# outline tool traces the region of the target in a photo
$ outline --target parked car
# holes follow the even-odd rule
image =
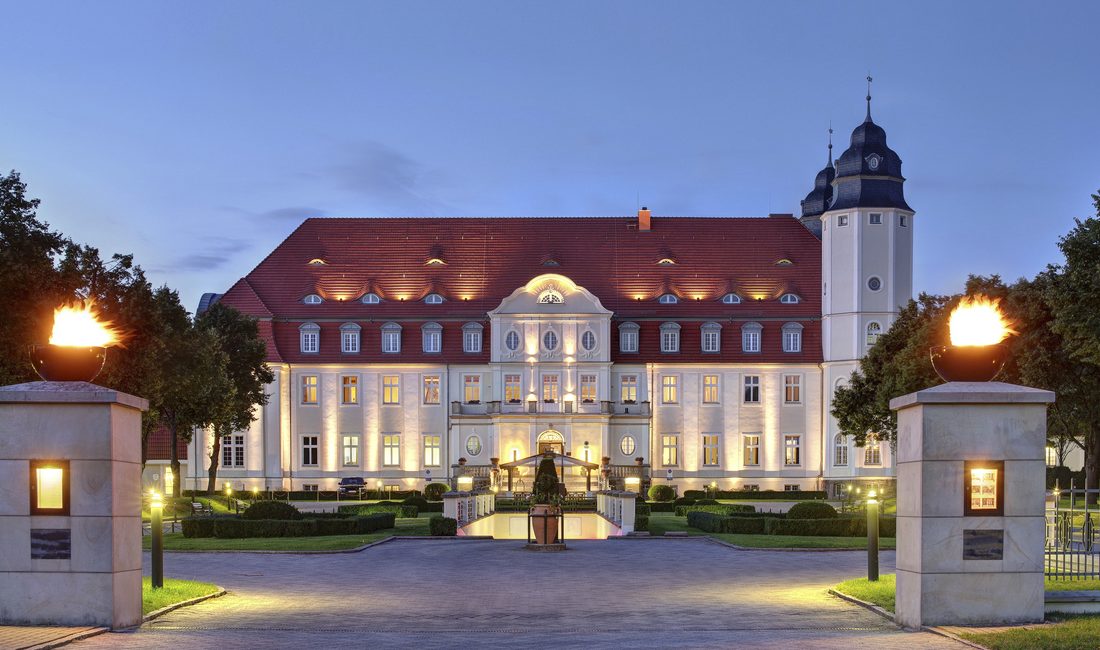
[[[359,496],[362,490],[366,488],[365,480],[361,477],[345,477],[340,479],[338,490],[341,495],[352,495]]]

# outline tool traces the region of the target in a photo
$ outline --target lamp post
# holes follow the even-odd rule
[[[378,500],[382,500],[383,481],[380,479],[376,481],[376,485],[378,494]]]
[[[227,510],[231,510],[231,504],[230,500],[232,495],[232,489],[230,485],[226,485],[225,490],[226,502],[226,506]]]
[[[868,581],[878,581],[879,577],[879,529],[878,502],[876,493],[873,489],[868,492],[867,505],[867,540],[868,562]]]
[[[154,491],[151,495],[150,505],[151,517],[152,549],[152,573],[151,578],[152,588],[158,589],[163,587],[163,528],[162,519],[163,501],[161,495]]]

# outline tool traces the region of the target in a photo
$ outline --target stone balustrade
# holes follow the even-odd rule
[[[635,520],[635,509],[637,494],[633,492],[608,490],[596,492],[596,509],[598,514],[616,526],[620,528],[620,534],[628,534],[634,532]]]
[[[443,495],[444,508],[443,515],[456,520],[460,528],[479,519],[491,515],[495,512],[495,493],[484,490],[476,491],[460,491],[448,492]]]

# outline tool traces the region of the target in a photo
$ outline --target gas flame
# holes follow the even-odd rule
[[[999,309],[1000,299],[992,299],[982,295],[964,297],[952,312],[949,319],[949,326],[951,343],[955,346],[983,346],[996,345],[1012,334],[1016,333]]]
[[[111,323],[98,321],[94,308],[94,301],[88,300],[60,307],[55,310],[53,330],[49,341],[51,345],[77,347],[106,347],[120,344],[121,333],[117,329],[110,327]]]

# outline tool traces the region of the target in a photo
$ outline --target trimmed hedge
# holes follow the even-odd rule
[[[764,534],[770,520],[759,518],[725,517],[715,513],[700,511],[689,512],[687,521],[689,526],[708,532],[721,533],[750,534]]]
[[[338,507],[338,512],[346,514],[357,515],[366,515],[378,513],[391,513],[400,518],[417,518],[419,514],[419,509],[417,506],[391,502],[380,502],[375,504],[344,506]]]
[[[671,502],[652,502],[648,504],[652,513],[661,512],[675,512],[676,505]]]
[[[699,499],[707,497],[707,492],[703,490],[686,490],[683,495],[684,498]]]
[[[302,513],[296,508],[287,502],[270,500],[259,500],[252,503],[241,515],[241,519],[252,520],[297,520],[302,519]]]
[[[789,509],[787,514],[789,519],[830,519],[837,518],[838,514],[835,508],[831,505],[825,502],[819,502],[809,501],[795,504]]]
[[[755,513],[755,507],[750,505],[736,504],[701,505],[697,503],[696,505],[682,506],[675,507],[675,516],[686,516],[690,512],[708,512],[725,516],[736,516],[743,513]]]
[[[647,503],[641,501],[637,501],[635,505],[635,512],[636,516],[644,516],[648,517],[652,513],[651,505]]]
[[[867,534],[866,520],[862,518],[812,519],[788,519],[772,517],[743,517],[739,516],[727,517],[712,512],[700,511],[692,511],[687,514],[687,522],[689,526],[706,532],[723,533],[785,535],[786,536],[822,536],[861,537]],[[880,537],[896,537],[896,519],[891,517],[880,518]]]
[[[286,537],[364,534],[395,527],[395,517],[390,513],[379,513],[360,517],[289,520],[251,520],[233,517],[212,518],[208,517],[182,519],[182,528],[184,536],[189,538],[208,537],[227,538]]]
[[[649,518],[647,515],[643,515],[639,516],[637,514],[635,518],[635,522],[634,531],[649,531]]]
[[[429,527],[431,536],[457,536],[457,521],[453,518],[441,516],[434,516],[429,519]]]
[[[720,491],[716,494],[716,498],[726,500],[747,500],[772,499],[798,501],[813,500],[823,500],[827,499],[826,491],[790,491],[774,490],[758,491],[736,490],[734,491]]]

